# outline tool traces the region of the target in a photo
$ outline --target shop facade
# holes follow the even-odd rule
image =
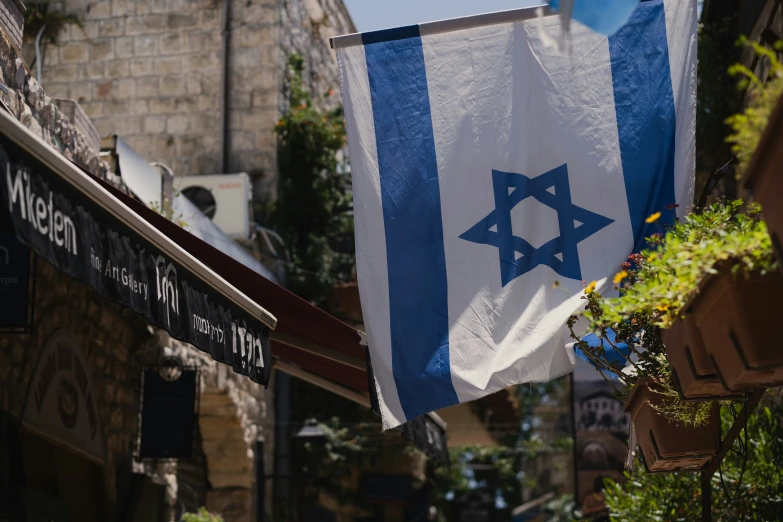
[[[203,504],[226,515],[226,520],[252,520],[259,498],[253,486],[259,460],[253,451],[265,437],[259,430],[264,415],[263,388],[271,374],[269,330],[274,326],[274,317],[105,192],[124,188],[85,173],[18,122],[10,113],[2,112],[2,218],[0,242],[1,317],[0,328],[0,520],[171,520]],[[165,453],[144,415],[145,379],[164,373],[172,360],[181,375],[193,374],[191,405],[171,410],[172,417],[192,419],[191,445],[175,459]],[[145,453],[145,437],[155,443],[157,454]]]

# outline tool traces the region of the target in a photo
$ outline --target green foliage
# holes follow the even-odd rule
[[[527,383],[523,385],[519,385],[515,389],[519,406],[519,413],[522,420],[522,428],[518,434],[517,438],[519,442],[524,443],[529,442],[533,438],[534,432],[535,408],[541,404],[557,398],[568,392],[568,385],[570,377],[566,376],[555,380],[537,383]]]
[[[641,315],[649,318],[652,324],[665,328],[678,318],[683,306],[696,295],[704,278],[729,266],[736,277],[744,277],[757,272],[765,273],[777,268],[770,237],[756,205],[746,213],[740,212],[741,201],[724,204],[716,204],[700,213],[693,213],[667,231],[665,235],[651,238],[649,249],[634,257],[637,267],[631,271],[621,297],[603,301],[601,317],[591,316],[599,327],[622,322]]]
[[[483,485],[473,483],[474,479],[470,471],[470,464],[492,464],[497,471],[497,485],[503,498],[509,506],[515,506],[521,504],[521,492],[520,483],[517,475],[519,467],[519,454],[508,448],[501,447],[465,446],[450,449],[451,466],[439,466],[432,478],[432,503],[436,506],[440,522],[451,520],[451,507],[448,497],[450,493],[456,496]]]
[[[295,54],[288,57],[288,111],[274,128],[278,138],[278,165],[280,175],[277,200],[271,213],[270,220],[289,248],[292,260],[289,272],[291,291],[325,308],[333,284],[351,279],[353,267],[353,252],[338,252],[334,247],[334,240],[351,236],[353,232],[352,202],[349,176],[341,171],[337,155],[345,146],[346,134],[342,108],[322,111],[313,101],[303,81],[303,59]],[[331,91],[323,96],[325,100],[333,95]]]
[[[768,78],[766,82],[762,82],[753,71],[740,64],[735,65],[730,69],[730,73],[741,77],[740,88],[747,88],[750,96],[750,102],[744,112],[729,117],[726,121],[731,128],[733,132],[726,140],[733,144],[732,151],[738,158],[739,167],[737,172],[741,173],[747,166],[760,141],[769,119],[783,93],[783,64],[778,60],[776,52],[783,50],[783,42],[778,42],[772,51],[756,43],[742,38],[742,43],[753,48],[757,55],[761,57],[769,65]]]
[[[705,278],[722,270],[729,270],[737,278],[776,270],[777,266],[770,238],[757,206],[753,206],[745,213],[740,212],[741,201],[725,204],[716,204],[702,212],[692,214],[666,231],[649,239],[649,249],[631,256],[614,282],[624,284],[621,297],[606,299],[589,287],[584,298],[587,302],[584,314],[590,323],[590,330],[611,345],[606,333],[611,329],[616,333],[616,341],[627,343],[638,358],[636,362],[626,360],[619,364],[608,359],[602,347],[591,347],[574,332],[578,318],[572,317],[568,324],[576,343],[602,372],[616,373],[626,386],[625,394],[639,377],[653,377],[657,381],[664,405],[658,410],[672,421],[687,425],[700,425],[708,420],[710,407],[708,402],[686,402],[681,400],[673,385],[661,332],[677,319],[687,303],[698,294],[700,285]],[[633,373],[621,372],[627,364],[631,364]]]
[[[338,417],[334,417],[329,420],[317,424],[326,437],[313,442],[305,442],[297,455],[297,484],[311,501],[320,493],[328,494],[341,504],[351,503],[362,507],[363,502],[351,480],[355,473],[362,468],[365,459],[379,457],[383,451],[404,452],[406,442],[402,437],[381,433],[379,424],[370,422],[348,423]]]
[[[200,507],[197,513],[184,513],[181,518],[182,522],[223,522],[224,519],[219,515],[215,514],[209,513],[205,507]]]
[[[560,453],[566,451],[571,452],[573,441],[569,438],[558,439],[550,445],[534,437],[527,440],[520,440],[515,447],[504,447],[466,446],[450,449],[451,466],[438,468],[431,479],[433,503],[437,508],[441,521],[451,520],[450,515],[451,505],[448,499],[451,495],[458,496],[472,489],[487,486],[476,482],[469,468],[474,464],[491,464],[497,471],[497,491],[492,491],[493,494],[499,493],[510,508],[520,505],[522,501],[522,488],[524,481],[520,481],[520,469],[525,459],[529,459],[545,453]],[[525,485],[531,488],[536,487],[535,478],[531,478],[532,483]],[[557,504],[552,504],[552,513],[556,512]],[[561,518],[553,518],[551,522],[559,521]]]
[[[28,4],[24,17],[24,21],[25,37],[36,38],[40,30],[45,26],[42,37],[42,41],[56,45],[57,39],[62,31],[69,25],[74,25],[83,30],[83,25],[80,19],[74,14],[67,14],[51,9],[50,2],[48,0],[39,2]]]
[[[550,501],[544,506],[543,510],[545,517],[542,522],[574,522],[573,514],[576,505],[573,496],[565,494],[567,495],[562,495]]]
[[[783,427],[780,421],[783,415],[780,398],[754,412],[748,420],[747,430],[743,431],[722,463],[720,472],[712,478],[713,508],[713,519],[717,522],[783,521]],[[700,473],[681,473],[649,474],[639,462],[633,474],[627,474],[627,481],[621,484],[608,480],[605,491],[607,504],[611,511],[611,520],[619,522],[636,522],[642,520],[668,522],[701,520],[701,496]],[[722,409],[722,420],[724,433],[734,420],[736,412],[725,405]]]

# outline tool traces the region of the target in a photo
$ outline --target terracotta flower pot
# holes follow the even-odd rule
[[[648,472],[698,471],[702,469],[716,453],[720,440],[720,424],[719,405],[715,403],[708,422],[703,426],[695,427],[680,425],[671,422],[656,410],[654,406],[660,407],[664,401],[663,396],[656,392],[657,386],[651,378],[642,378],[635,385],[625,403],[624,410],[631,416],[637,440],[643,456]]]
[[[695,320],[702,334],[704,345],[712,360],[720,379],[728,390],[740,392],[760,387],[771,387],[783,385],[783,350],[780,339],[779,326],[781,318],[779,302],[783,293],[783,276],[778,271],[764,276],[754,275],[747,279],[741,278],[735,279],[727,270],[711,277],[704,282],[700,295],[693,303],[692,308]]]
[[[780,204],[783,200],[783,174],[776,170],[767,170],[767,176],[761,177],[754,182],[753,187],[756,200],[762,205],[762,210],[764,219],[771,237],[773,246],[779,261],[783,264],[783,205]]]
[[[663,338],[666,350],[666,355],[671,367],[674,384],[681,397],[686,400],[736,397],[740,395],[726,389],[719,378],[711,359],[705,347],[701,332],[698,327],[692,314],[687,312],[683,317],[674,322],[668,330],[664,331]]]

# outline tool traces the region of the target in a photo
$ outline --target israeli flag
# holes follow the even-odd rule
[[[384,426],[390,429],[422,414],[478,398],[517,383],[550,380],[571,372],[575,361],[564,324],[583,304],[583,282],[597,281],[599,289],[609,290],[622,262],[674,216],[667,206],[684,215],[692,200],[694,186],[697,21],[695,0],[653,0],[640,3],[625,26],[609,38],[578,24],[571,26],[569,52],[558,53],[544,42],[560,36],[561,24],[557,16],[538,18],[533,10],[525,9],[337,38],[333,42],[339,61],[352,167],[358,275],[361,301]],[[662,212],[659,220],[647,224],[649,215]]]

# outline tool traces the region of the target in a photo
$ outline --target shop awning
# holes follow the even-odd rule
[[[366,353],[357,330],[291,293],[246,264],[237,261],[110,184],[77,167],[5,112],[0,113],[0,232],[12,231],[23,244],[70,276],[90,284],[95,291],[134,310],[176,338],[189,343],[259,383],[267,384],[273,365],[282,371],[370,408]],[[436,414],[430,414],[414,420],[402,432],[420,448],[442,460],[446,425]]]
[[[120,191],[110,185],[98,180],[112,195],[184,249],[223,277],[253,300],[267,307],[279,321],[272,335],[272,352],[278,369],[342,396],[369,407],[368,383],[365,350],[359,343],[360,337],[355,329],[298,297],[277,284],[270,272],[219,229],[182,196],[178,197],[196,210],[183,213],[187,226],[183,228],[160,215],[143,203],[148,200],[155,203],[161,200],[161,185],[159,173],[117,136],[114,145],[119,175],[137,198]]]
[[[366,372],[366,352],[355,329],[304,300],[191,234],[186,230],[146,207],[140,202],[99,180],[106,190],[181,247],[245,293],[250,299],[268,306],[277,319],[277,325],[271,336],[272,356],[282,363],[280,369],[289,373],[297,372],[297,377],[310,381],[323,388],[322,380],[330,381],[334,385],[346,388],[348,396],[357,402],[369,405],[368,384]]]
[[[368,385],[366,350],[361,344],[357,330],[304,300],[212,246],[203,242],[179,226],[153,211],[138,201],[102,181],[98,180],[110,193],[212,269],[243,290],[248,297],[262,303],[267,303],[277,319],[277,327],[271,332],[273,363],[275,368],[337,395],[370,408],[371,402]],[[429,413],[407,423],[400,431],[418,448],[437,460],[441,464],[448,465],[448,452],[445,438],[447,425],[436,413]]]
[[[4,111],[0,113],[0,231],[14,234],[20,242],[61,271],[88,284],[98,293],[135,311],[176,338],[189,343],[255,381],[266,385],[271,373],[270,331],[276,326],[276,318],[210,267],[115,197],[120,192],[81,170]]]

